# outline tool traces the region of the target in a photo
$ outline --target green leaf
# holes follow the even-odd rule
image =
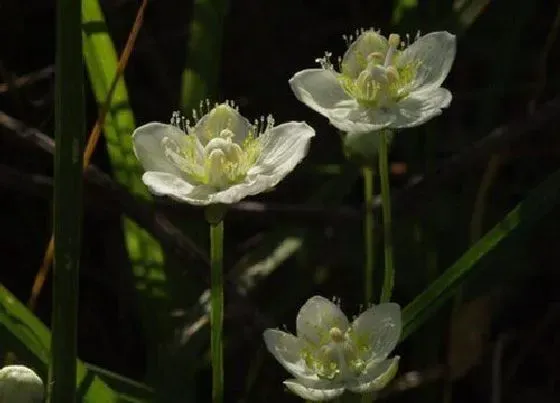
[[[164,269],[164,254],[158,242],[149,233],[127,218],[123,218],[123,227],[126,246],[131,263],[135,286],[140,302],[140,307],[149,346],[155,350],[149,352],[149,361],[156,360],[156,349],[159,341],[168,333],[163,330],[167,325],[167,281]],[[116,181],[137,197],[151,201],[151,196],[141,180],[143,171],[133,152],[131,135],[135,127],[135,119],[129,103],[127,88],[123,76],[119,79],[112,97],[103,128],[106,140],[108,153]],[[83,24],[83,52],[93,92],[99,105],[103,105],[107,97],[111,84],[117,73],[118,58],[101,9],[97,0],[83,0],[82,20]]]
[[[190,22],[189,33],[189,41],[187,47],[187,61],[182,77],[181,100],[181,107],[184,113],[189,114],[193,108],[198,108],[199,102],[204,98],[216,96],[218,79],[221,64],[222,42],[224,21],[228,8],[228,0],[195,0],[193,6],[193,17]]]
[[[560,196],[560,170],[554,173],[530,192],[528,196],[507,214],[505,218],[501,221],[477,242],[423,292],[403,309],[403,331],[402,336],[403,340],[415,331],[425,322],[449,299],[482,259],[484,258],[505,240],[522,228],[526,228],[535,223],[548,212],[558,203]]]
[[[47,379],[50,351],[51,335],[48,329],[32,312],[4,287],[0,284],[0,339],[3,346],[15,352],[19,359],[35,369],[42,379]],[[88,365],[78,360],[77,365],[77,384],[78,396],[86,402],[107,402],[132,401],[143,402],[151,400],[151,390],[147,387],[134,381]],[[127,385],[119,390],[126,390],[126,393],[119,393],[109,387],[109,383],[114,386]]]

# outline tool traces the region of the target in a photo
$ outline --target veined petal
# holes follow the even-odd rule
[[[152,193],[163,196],[168,196],[176,200],[186,202],[195,205],[206,205],[211,203],[211,196],[214,191],[211,187],[203,185],[193,186],[183,179],[170,173],[148,171],[142,176],[142,180]]]
[[[444,31],[440,31],[427,34],[421,37],[403,51],[398,60],[398,65],[403,66],[412,63],[419,63],[416,74],[412,90],[423,91],[431,91],[438,87],[442,84],[449,72],[454,61],[456,50],[456,36]]]
[[[331,400],[338,397],[342,395],[345,389],[341,387],[336,388],[330,387],[326,383],[324,389],[315,388],[307,386],[296,379],[292,380],[287,380],[283,382],[286,387],[295,394],[300,397],[309,401],[326,401]]]
[[[424,123],[433,118],[441,114],[443,108],[447,108],[450,105],[452,98],[451,92],[443,88],[437,88],[430,92],[414,92],[400,102],[396,106],[396,119],[391,125],[392,128],[408,128],[417,126]]]
[[[371,54],[379,53],[384,58],[389,46],[386,38],[373,30],[367,30],[358,36],[358,37],[348,48],[344,55],[341,63],[342,73],[352,78],[357,78],[361,71],[362,71],[367,67],[368,57]]]
[[[231,204],[236,203],[248,196],[258,194],[268,190],[274,186],[270,177],[262,175],[257,175],[253,177],[248,176],[244,182],[233,185],[225,189],[218,191],[216,191],[210,195],[210,203]]]
[[[349,325],[348,319],[336,304],[321,296],[314,296],[307,300],[300,310],[297,316],[296,323],[297,335],[310,343],[317,345],[323,342],[328,342],[329,332],[333,327],[337,327],[344,333]]]
[[[349,111],[345,116],[337,116],[331,117],[330,122],[333,126],[342,131],[350,133],[363,133],[372,132],[386,128],[392,125],[396,118],[394,111],[390,110],[386,110],[379,108],[368,108],[357,106]]]
[[[306,344],[304,340],[298,338],[291,334],[273,329],[267,329],[264,333],[264,338],[267,349],[280,363],[287,371],[298,378],[303,378],[307,380],[319,380],[317,376],[307,368],[301,352],[306,348]]]
[[[367,369],[365,373],[358,378],[351,381],[347,386],[350,391],[358,393],[363,393],[367,392],[378,391],[386,387],[396,374],[398,369],[399,357],[397,356],[392,359],[386,360],[374,365]]]
[[[135,129],[132,136],[133,142],[133,147],[135,154],[145,171],[149,171],[166,172],[174,175],[180,177],[182,176],[181,170],[167,158],[162,144],[163,138],[168,138],[180,146],[185,142],[187,135],[180,129],[172,125],[157,123],[149,123]]]
[[[240,145],[248,134],[252,126],[249,121],[245,118],[235,109],[226,104],[220,104],[214,108],[200,119],[193,129],[193,133],[200,139],[201,143],[205,146],[209,140],[219,135],[222,130],[228,129],[232,131],[234,136],[231,140]]]
[[[330,70],[322,69],[308,69],[296,73],[289,81],[289,83],[297,99],[324,116],[330,119],[337,116],[340,117],[345,116],[358,105],[354,100],[345,93],[336,77],[336,73]]]
[[[371,307],[356,318],[351,325],[351,338],[358,347],[368,347],[363,354],[362,359],[367,362],[379,362],[385,359],[388,355],[395,347],[399,340],[402,326],[401,319],[401,310],[399,305],[395,303],[384,303]]]
[[[304,158],[308,151],[310,140],[315,134],[314,129],[305,123],[301,122],[289,122],[275,127],[261,135],[259,139],[261,146],[261,154],[253,167],[249,171],[248,175],[265,175],[271,177],[271,182],[275,182],[273,186],[294,169],[295,166]]]

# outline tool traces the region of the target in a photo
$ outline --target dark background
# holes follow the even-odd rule
[[[451,107],[427,125],[397,134],[391,152],[393,188],[400,188],[416,175],[433,175],[437,167],[501,125],[530,118],[540,106],[557,96],[560,81],[557,37],[559,4],[555,1],[490,0],[469,26],[460,22],[450,0],[420,1],[397,17],[398,1],[350,0],[279,1],[232,0],[226,17],[217,100],[234,99],[249,119],[272,113],[277,121],[305,120],[318,131],[307,160],[273,192],[250,199],[277,206],[300,206],[336,175],[319,173],[316,166],[345,164],[338,135],[326,120],[295,100],[287,81],[298,70],[315,66],[314,60],[328,50],[338,57],[346,50],[342,36],[362,27],[379,27],[383,33],[447,30],[458,35],[458,53],[451,73],[444,85],[454,93]],[[530,230],[512,237],[481,264],[465,286],[463,309],[453,316],[458,323],[449,337],[450,303],[397,349],[402,358],[400,374],[418,370],[426,382],[410,391],[390,393],[396,401],[443,401],[447,374],[460,372],[453,388],[453,402],[488,402],[500,390],[503,402],[559,402],[559,342],[558,265],[560,211],[558,207]],[[233,210],[226,220],[226,271],[231,272],[277,241],[279,230],[306,239],[306,244],[257,285],[243,302],[228,298],[226,325],[226,384],[228,401],[297,401],[283,390],[281,382],[288,375],[263,348],[261,333],[265,327],[285,325],[293,332],[296,310],[312,294],[340,297],[348,314],[357,313],[362,297],[361,182],[355,178],[341,183],[339,208],[321,212],[326,203],[318,196],[307,212],[298,208],[260,213]],[[504,143],[480,159],[475,152],[434,189],[417,197],[405,197],[395,215],[397,282],[395,300],[404,306],[469,247],[475,200],[483,178],[488,175],[488,154],[500,159],[484,203],[483,229],[488,229],[559,165],[559,108],[545,126]],[[104,203],[94,189],[86,190],[83,259],[80,294],[79,356],[84,360],[177,394],[163,401],[209,401],[210,376],[206,347],[206,331],[194,347],[171,335],[161,347],[158,368],[148,371],[147,347],[122,238],[120,208]],[[0,83],[43,70],[43,78],[0,91],[0,110],[49,135],[53,134],[54,54],[55,32],[54,1],[6,0],[0,1]],[[186,52],[192,8],[191,1],[159,0],[149,2],[144,21],[125,76],[137,125],[153,120],[167,121],[180,104],[181,73],[189,58]],[[4,180],[0,184],[0,281],[22,301],[26,301],[50,235],[52,205],[48,195],[33,186],[15,187]],[[25,173],[52,176],[52,157],[21,141],[5,127],[0,127],[0,164]],[[208,240],[201,210],[159,199],[156,206],[205,249]],[[122,50],[140,3],[127,0],[101,2],[116,48]],[[189,285],[169,315],[176,336],[190,324],[189,310],[205,287],[185,269],[181,276]],[[50,321],[50,285],[48,281],[35,311],[46,324]],[[99,112],[86,80],[88,128],[92,127]],[[102,141],[92,162],[110,174],[111,167]],[[458,361],[450,369],[444,366],[450,349]],[[491,375],[501,368],[505,378],[500,385]],[[181,266],[181,259],[170,252],[169,259]],[[174,369],[188,365],[186,373]]]

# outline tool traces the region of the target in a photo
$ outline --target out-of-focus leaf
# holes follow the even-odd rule
[[[184,112],[189,114],[193,108],[197,108],[201,100],[208,97],[216,96],[218,79],[221,63],[221,54],[224,20],[228,10],[228,0],[195,0],[193,6],[193,16],[190,21],[189,34],[189,40],[187,48],[187,61],[182,77],[181,100],[181,107]]]
[[[556,205],[560,196],[560,171],[556,171],[529,193],[527,197],[508,213],[504,219],[488,232],[466,252],[423,292],[403,309],[403,328],[402,339],[406,338],[416,330],[442,306],[445,301],[449,299],[481,260],[491,252],[503,241],[512,235],[521,228],[526,228],[536,222]]]

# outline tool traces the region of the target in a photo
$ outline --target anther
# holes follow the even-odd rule
[[[400,42],[400,37],[398,34],[394,34],[394,33],[389,35],[388,42],[390,47],[397,48],[399,45],[401,41]]]
[[[344,341],[344,335],[342,331],[338,327],[334,327],[329,330],[329,335],[332,341],[336,343],[340,343],[340,342]]]

